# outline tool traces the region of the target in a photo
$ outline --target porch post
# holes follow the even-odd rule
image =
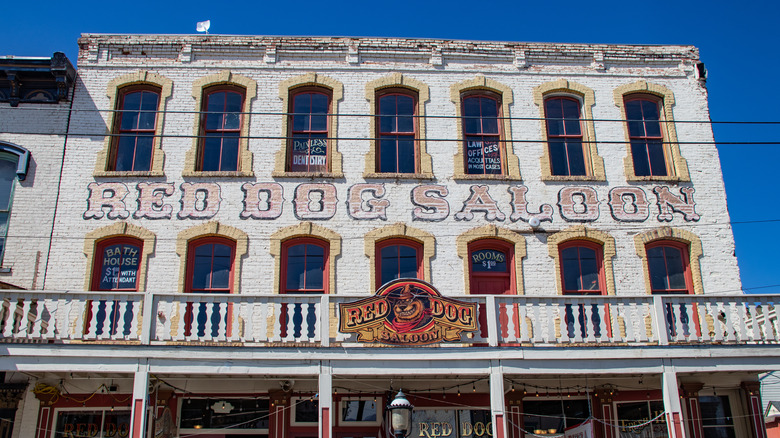
[[[494,438],[506,438],[505,429],[506,431],[504,414],[505,410],[504,380],[501,366],[499,360],[490,360],[490,399]]]
[[[148,363],[139,363],[138,367],[134,375],[133,400],[132,409],[131,438],[141,438],[145,437],[148,401],[149,367]]]
[[[320,368],[318,385],[319,395],[319,423],[320,425],[319,438],[330,438],[332,434],[331,415],[330,411],[332,404],[332,370],[329,361],[322,361]]]
[[[682,413],[681,402],[676,372],[672,366],[665,366],[662,376],[662,385],[664,406],[666,413],[666,420],[670,438],[688,438],[682,424]]]
[[[741,386],[745,393],[748,408],[749,422],[754,433],[752,437],[759,438],[767,438],[766,425],[764,419],[760,391],[760,382],[749,381],[751,382],[742,382]]]

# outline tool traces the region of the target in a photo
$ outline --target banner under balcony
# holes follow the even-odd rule
[[[461,332],[477,331],[476,320],[477,305],[444,297],[431,285],[418,279],[398,279],[387,283],[380,288],[373,297],[339,305],[339,331],[343,333],[358,333],[358,342],[394,345],[425,345],[443,342],[461,342]]]

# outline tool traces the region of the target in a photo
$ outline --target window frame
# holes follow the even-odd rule
[[[279,294],[330,294],[330,242],[326,240],[311,236],[303,236],[301,237],[296,237],[286,240],[281,243],[281,264],[279,282]],[[298,245],[316,245],[323,249],[322,289],[305,289],[291,290],[287,288],[287,279],[288,253],[289,248]]]
[[[605,268],[604,265],[604,248],[602,244],[588,240],[572,239],[558,245],[560,265],[560,275],[559,279],[561,286],[562,295],[607,295]],[[595,290],[589,290],[585,289],[577,290],[566,290],[566,274],[563,259],[563,251],[572,248],[586,248],[595,251],[595,258],[597,265],[597,276],[599,283],[599,288]],[[582,274],[581,267],[579,272],[581,280]],[[581,258],[578,251],[578,260],[581,260]]]
[[[701,269],[699,260],[703,255],[701,239],[696,235],[687,230],[671,227],[663,227],[656,229],[652,229],[634,236],[635,249],[637,256],[641,259],[646,293],[649,295],[653,294],[647,251],[648,246],[657,245],[679,245],[685,248],[687,256],[684,260],[687,269],[686,274],[686,280],[689,294],[699,295],[704,293]]]
[[[417,279],[425,280],[424,278],[423,253],[424,247],[423,243],[415,240],[401,237],[392,237],[390,238],[381,240],[377,242],[376,241],[374,274],[375,280],[375,287],[377,290],[385,283],[382,283],[382,260],[381,251],[387,247],[396,246],[406,246],[414,249],[416,253]]]
[[[87,290],[94,291],[123,292],[136,292],[140,290],[139,288],[141,281],[142,266],[145,262],[144,241],[142,238],[130,235],[116,235],[95,241],[94,250],[95,256],[93,260],[94,265],[92,270],[91,283],[91,287]],[[112,245],[117,245],[119,244],[129,244],[138,246],[139,250],[138,256],[139,260],[136,275],[136,283],[134,289],[123,289],[119,288],[105,289],[100,289],[100,279],[102,275],[103,264],[102,255],[106,247]]]
[[[614,89],[614,104],[619,108],[622,120],[629,120],[626,109],[626,102],[638,98],[657,101],[659,106],[659,123],[663,141],[662,146],[667,172],[667,176],[655,175],[646,176],[636,175],[634,163],[628,122],[623,123],[626,146],[626,155],[624,159],[624,170],[627,181],[632,182],[651,181],[690,182],[690,176],[686,159],[682,157],[675,127],[673,112],[675,101],[673,92],[664,86],[640,80],[636,82],[622,85]]]
[[[10,228],[10,224],[12,215],[12,210],[17,183],[19,182],[20,178],[18,171],[20,156],[13,153],[6,152],[6,149],[0,147],[0,160],[5,161],[13,165],[14,172],[10,183],[10,187],[8,195],[8,206],[6,210],[0,209],[0,214],[6,214],[7,216],[4,232],[0,234],[0,241],[2,241],[2,247],[0,247],[0,269],[3,265],[5,260],[5,252],[8,241],[8,232]]]
[[[504,139],[504,129],[502,121],[504,120],[502,104],[502,96],[498,93],[487,90],[469,90],[461,93],[460,106],[461,104],[461,114],[460,121],[463,138],[462,146],[465,159],[463,165],[463,173],[471,177],[490,177],[505,176],[507,173],[507,164],[506,153],[507,145]],[[485,137],[494,138],[498,148],[501,169],[499,173],[489,173],[485,172],[484,151],[483,154],[482,173],[469,173],[468,166],[468,136],[476,137],[480,137],[484,147]],[[496,106],[496,115],[495,120],[498,132],[494,134],[485,134],[482,127],[479,134],[468,133],[466,129],[467,128],[466,121],[469,116],[466,116],[466,101],[469,99],[488,99],[494,101]],[[477,118],[482,126],[486,118],[480,114],[481,115]]]
[[[648,275],[650,279],[651,294],[693,294],[693,282],[691,272],[689,249],[688,245],[682,242],[671,240],[656,240],[645,245],[645,251],[659,247],[663,248],[667,247],[676,249],[680,251],[681,259],[685,282],[685,289],[669,289],[657,290],[652,288],[652,274],[650,271],[649,254],[647,254],[648,266]],[[665,275],[668,279],[668,268]]]
[[[509,283],[509,289],[504,295],[517,295],[517,284],[515,270],[515,257],[514,244],[503,240],[489,237],[485,237],[471,242],[468,245],[467,257],[469,286],[469,293],[477,295],[475,291],[475,280],[479,278],[504,278],[508,277]],[[501,251],[505,254],[506,258],[505,262],[507,271],[504,273],[490,272],[473,272],[472,267],[471,259],[473,252],[485,249],[491,249]]]
[[[162,140],[158,138],[158,126],[161,122],[162,117],[161,112],[161,108],[163,104],[163,91],[161,86],[155,84],[145,83],[133,84],[121,87],[117,91],[116,107],[114,114],[112,133],[106,170],[112,172],[130,172],[134,173],[143,172],[149,172],[154,169],[155,151],[155,144]],[[155,121],[153,129],[138,129],[122,130],[122,118],[125,112],[133,112],[124,109],[125,100],[128,95],[136,92],[151,92],[156,94],[158,100],[155,112]],[[117,162],[119,151],[119,144],[122,138],[127,137],[136,137],[136,147],[133,154],[133,165],[137,155],[137,139],[145,134],[151,134],[152,138],[152,146],[150,150],[149,163],[148,169],[142,170],[133,169],[129,170],[117,170]],[[138,110],[139,113],[143,110]]]
[[[666,143],[665,126],[663,115],[663,99],[654,95],[642,93],[631,93],[624,96],[624,106],[626,114],[626,130],[628,137],[628,144],[633,162],[634,175],[638,177],[657,178],[667,177],[673,174],[670,159],[670,153],[667,151],[668,147]],[[628,106],[630,102],[648,102],[656,105],[658,117],[656,120],[646,118],[643,109],[641,119],[630,119],[628,115]],[[650,174],[646,175],[637,175],[636,170],[637,161],[634,152],[634,142],[643,143],[643,150],[647,156],[647,164]],[[663,170],[666,175],[656,174],[653,173],[652,158],[650,148],[650,142],[660,142],[661,146],[660,150],[664,164]],[[639,122],[645,127],[644,131],[646,135],[635,136],[631,134],[631,130],[629,126],[631,122]],[[649,123],[655,123],[658,125],[659,135],[655,136],[647,135],[647,131],[646,127]]]
[[[290,89],[287,110],[287,132],[285,168],[285,172],[294,173],[330,173],[332,167],[331,150],[333,141],[330,139],[333,117],[333,90],[325,87],[309,85]],[[325,170],[319,170],[293,171],[292,168],[294,138],[296,134],[325,134],[326,141]],[[296,131],[294,125],[294,119],[296,115],[303,114],[307,114],[310,120],[315,113],[298,113],[295,109],[295,98],[302,94],[320,94],[326,96],[328,100],[326,114],[326,127],[325,131],[309,130]]]
[[[375,114],[373,122],[376,135],[375,166],[376,173],[386,175],[414,175],[420,173],[419,120],[418,108],[419,106],[419,93],[412,89],[397,87],[390,87],[376,91],[374,114]],[[397,109],[397,101],[396,104],[396,112],[392,115],[381,115],[380,110],[382,99],[389,96],[403,96],[412,98],[412,106],[413,110],[411,115],[399,115]],[[402,136],[407,138],[412,137],[414,152],[414,168],[412,172],[402,172],[398,171],[399,163],[398,140]],[[395,150],[396,166],[396,172],[386,172],[382,171],[382,141],[386,137],[396,137],[396,146]],[[381,122],[383,117],[393,117],[396,121],[396,129],[398,124],[397,120],[402,117],[412,117],[413,127],[412,131],[393,131],[383,132],[381,129]]]
[[[195,166],[196,172],[201,172],[207,174],[217,172],[238,172],[241,168],[241,143],[242,141],[241,136],[244,129],[245,118],[248,118],[248,114],[244,114],[243,110],[246,104],[247,97],[246,88],[233,84],[219,84],[211,86],[202,89],[203,96],[200,109],[198,142],[197,155]],[[230,93],[235,93],[241,95],[241,111],[239,115],[238,127],[234,129],[224,129],[226,117],[230,112],[226,111],[218,112],[208,112],[209,97],[221,92]],[[220,138],[222,142],[220,146],[220,169],[214,170],[203,170],[206,139],[215,137]],[[225,134],[236,134],[236,162],[235,169],[222,170],[222,159],[224,147],[224,139],[233,137]],[[222,115],[222,129],[207,129],[207,123],[209,116],[217,116]],[[208,134],[217,134],[212,137]]]
[[[545,130],[547,147],[547,153],[549,157],[550,167],[550,175],[556,177],[581,178],[589,176],[591,167],[585,143],[586,139],[585,135],[586,127],[582,120],[582,100],[568,95],[554,94],[545,96],[543,104]],[[579,134],[575,135],[566,133],[557,135],[550,134],[550,120],[547,105],[553,100],[570,101],[577,103],[577,123],[579,126]],[[556,140],[562,142],[564,147],[565,160],[567,164],[567,169],[566,173],[558,174],[554,172],[553,164],[555,161],[551,142]],[[580,149],[580,155],[582,156],[584,173],[580,174],[572,174],[571,169],[569,146],[569,141],[579,141]],[[570,120],[563,113],[563,121]],[[566,126],[564,122],[564,131]]]
[[[205,236],[188,241],[187,246],[187,255],[184,293],[206,294],[215,293],[224,293],[231,294],[235,293],[234,286],[234,277],[236,273],[237,253],[237,241],[224,236]],[[221,244],[229,247],[231,251],[230,271],[228,281],[228,289],[211,287],[204,289],[193,290],[193,284],[195,257],[195,251],[198,247],[211,244]],[[212,275],[213,273],[213,253],[212,255]]]

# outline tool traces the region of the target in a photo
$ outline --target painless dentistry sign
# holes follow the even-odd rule
[[[373,297],[339,305],[340,322],[339,331],[343,333],[358,333],[358,342],[408,346],[417,345],[427,345],[442,342],[459,342],[463,331],[470,332],[476,330],[476,304],[459,301],[444,297],[431,285],[423,281],[414,279],[397,279],[382,286]]]

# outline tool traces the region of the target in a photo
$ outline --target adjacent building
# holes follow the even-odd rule
[[[415,407],[411,430],[414,437],[766,437],[757,374],[778,369],[778,336],[773,297],[742,294],[718,156],[709,122],[705,70],[695,47],[519,43],[384,38],[86,35],[79,40],[78,78],[72,100],[66,143],[32,155],[61,164],[56,183],[48,183],[35,212],[52,222],[33,221],[28,232],[47,253],[36,262],[39,281],[20,276],[15,285],[32,291],[7,291],[0,320],[6,349],[0,361],[8,381],[30,385],[14,423],[14,437],[385,437],[391,434],[386,406],[401,388]],[[24,107],[2,107],[17,118]]]

